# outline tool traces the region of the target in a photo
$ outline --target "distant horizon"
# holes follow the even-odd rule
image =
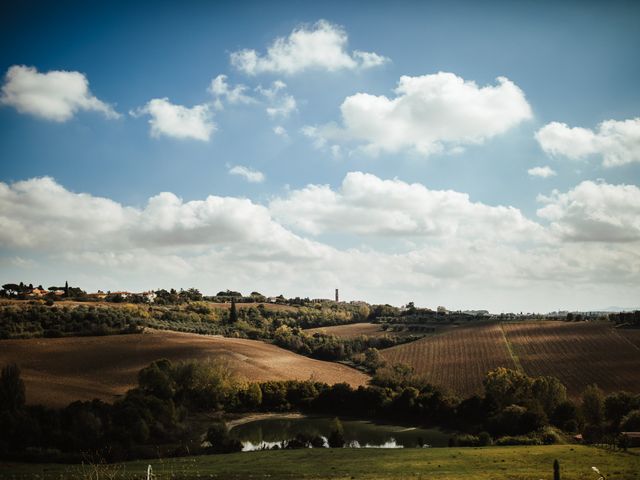
[[[640,307],[626,307],[610,306],[603,308],[576,309],[570,308],[559,308],[542,311],[527,311],[520,309],[508,311],[497,311],[479,307],[461,307],[449,306],[439,303],[431,305],[424,305],[411,301],[400,304],[388,302],[384,302],[359,298],[343,297],[342,291],[339,291],[339,301],[347,303],[352,302],[364,302],[370,305],[382,305],[386,304],[396,307],[401,308],[412,302],[418,308],[430,309],[436,311],[438,307],[444,307],[449,311],[486,311],[490,314],[538,314],[543,315],[553,313],[567,312],[572,313],[584,313],[593,312],[614,313],[640,310]],[[313,300],[336,301],[331,296],[292,295],[290,296],[283,292],[273,294],[254,289],[213,289],[209,291],[204,291],[196,286],[180,286],[133,289],[106,289],[102,288],[92,289],[86,289],[72,282],[68,286],[83,289],[87,294],[104,293],[115,293],[124,292],[134,294],[148,292],[155,292],[163,289],[169,291],[173,289],[177,291],[194,288],[206,297],[215,297],[217,293],[225,291],[232,291],[241,293],[243,297],[250,297],[252,292],[257,292],[267,298],[274,298],[281,295],[286,299],[293,299],[297,298]],[[62,287],[54,282],[48,286],[43,283],[23,282],[24,285],[31,285],[35,288],[40,285],[46,290],[53,286]],[[2,282],[3,285],[7,283],[17,283],[15,282]]]
[[[604,306],[636,304],[640,294],[640,64],[636,59],[640,36],[640,2],[471,2],[408,1],[392,6],[386,2],[259,2],[79,2],[10,2],[0,22],[0,281],[67,278],[88,288],[140,290],[143,286],[199,285],[208,292],[214,284],[310,297],[339,288],[346,298],[378,303],[428,305],[505,312],[593,311]]]

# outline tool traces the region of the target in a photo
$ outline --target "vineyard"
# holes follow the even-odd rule
[[[528,322],[524,323],[503,324],[504,331],[514,353],[527,374],[534,376],[544,375],[555,376],[567,387],[569,395],[578,396],[587,385],[596,384],[605,391],[624,390],[640,393],[640,350],[624,338],[607,324],[580,322]]]
[[[412,366],[418,374],[423,375],[432,383],[461,396],[469,396],[482,391],[482,380],[488,371],[501,366],[515,369],[515,364],[510,354],[500,324],[486,324],[481,326],[469,327],[462,327],[444,334],[425,338],[411,343],[389,348],[382,352],[385,359],[391,363],[402,363]]]
[[[627,328],[623,328],[616,331],[625,338],[639,349],[640,349],[640,329],[636,328],[631,329]]]
[[[465,327],[411,343],[390,348],[381,352],[386,360],[392,363],[404,363],[413,367],[419,375],[423,375],[431,382],[461,396],[481,392],[483,378],[488,371],[499,366],[519,369],[531,376],[555,376],[567,387],[569,396],[578,397],[586,386],[595,383],[606,392],[621,390],[640,393],[640,330],[616,330],[607,324],[580,322],[561,322],[539,321],[531,322],[480,325],[473,327]]]

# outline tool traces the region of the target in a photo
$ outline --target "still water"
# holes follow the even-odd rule
[[[308,417],[291,418],[281,417],[259,419],[235,426],[230,431],[231,435],[241,441],[243,445],[243,451],[255,450],[277,446],[281,447],[283,441],[289,440],[300,434],[316,437],[323,437],[327,446],[326,440],[334,427],[334,417],[310,416]],[[447,447],[450,434],[437,429],[409,428],[405,426],[400,426],[374,423],[369,421],[341,419],[346,443],[353,448],[415,448],[420,446],[439,447]]]

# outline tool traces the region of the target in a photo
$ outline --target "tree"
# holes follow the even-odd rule
[[[224,422],[216,422],[211,425],[207,432],[206,438],[211,444],[211,450],[215,453],[230,453],[242,450],[242,444],[237,440],[232,438],[229,433],[227,426]]]
[[[512,404],[518,404],[530,398],[530,394],[532,386],[532,380],[525,375],[515,370],[511,370],[503,367],[500,367],[489,372],[483,382],[486,397],[500,410]]]
[[[68,297],[69,295],[69,288],[68,281],[65,281],[64,294],[65,297]]]
[[[229,318],[229,323],[234,324],[238,321],[238,315],[236,307],[235,301],[236,300],[232,299],[231,304]]]
[[[345,444],[344,431],[343,427],[339,419],[335,418],[333,422],[333,427],[331,432],[328,438],[328,443],[330,448],[343,448]]]
[[[10,364],[3,367],[0,377],[0,412],[6,411],[11,412],[16,412],[23,409],[25,405],[26,396],[24,383],[20,377],[20,368],[15,364]]]
[[[640,431],[640,410],[634,410],[627,414],[621,421],[621,430],[629,432],[630,431]]]
[[[587,424],[595,426],[598,426],[602,424],[604,417],[604,395],[601,389],[599,389],[595,384],[587,387],[582,394],[582,413]]]
[[[172,366],[169,360],[163,359],[154,362],[140,371],[138,375],[138,382],[141,390],[158,398],[165,399],[171,399],[175,392],[175,383],[172,378]]]
[[[566,400],[566,388],[556,377],[536,377],[533,381],[531,388],[532,388],[533,397],[539,402],[548,416],[551,416],[555,410],[557,406]]]

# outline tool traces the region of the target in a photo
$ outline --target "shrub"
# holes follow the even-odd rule
[[[467,434],[463,434],[461,435],[457,435],[451,438],[449,442],[449,446],[470,447],[475,447],[480,445],[479,437],[473,435]]]
[[[478,438],[479,446],[490,446],[493,442],[493,440],[491,436],[488,432],[484,431],[478,435]]]
[[[495,445],[502,446],[527,445],[541,445],[542,443],[539,438],[528,436],[506,436],[499,438],[495,441]]]

